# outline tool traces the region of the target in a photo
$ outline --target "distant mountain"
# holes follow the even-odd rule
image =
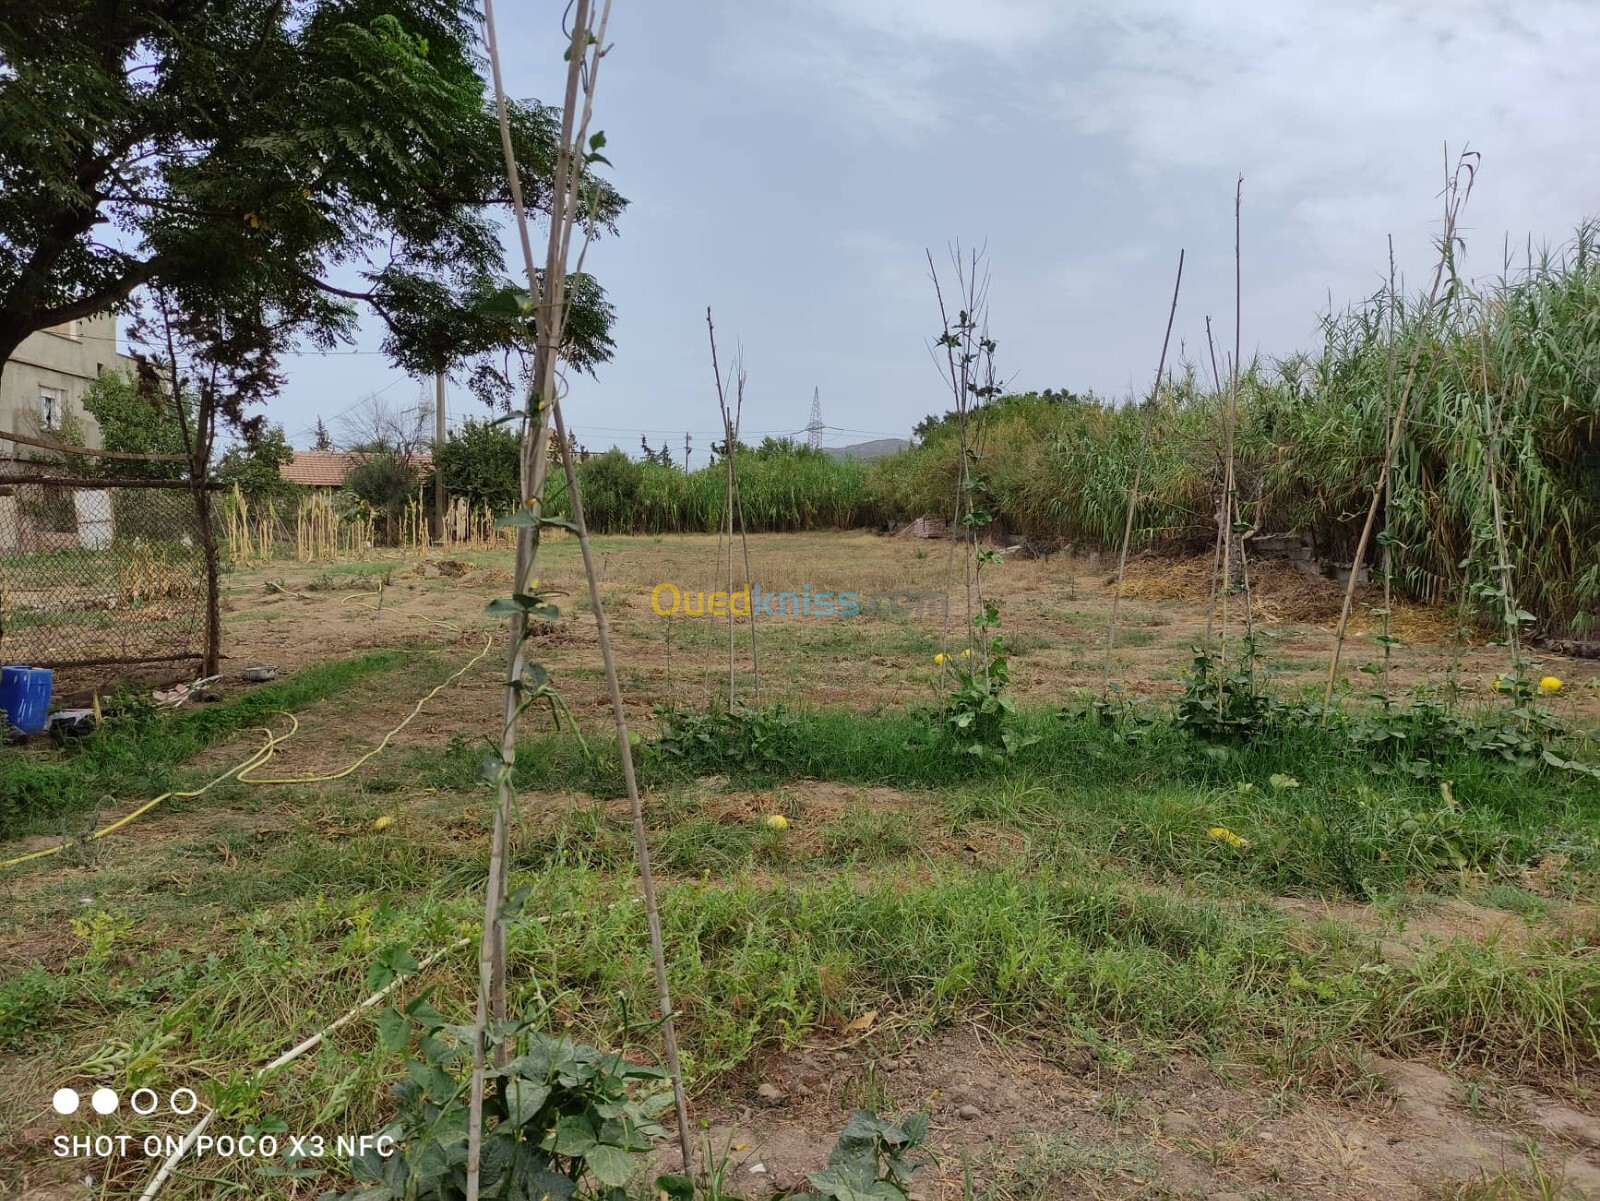
[[[883,438],[843,447],[831,448],[823,448],[828,456],[837,460],[849,459],[860,460],[871,460],[896,454],[910,446],[910,440],[899,438]]]

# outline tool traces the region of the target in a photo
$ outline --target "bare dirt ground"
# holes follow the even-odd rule
[[[930,1145],[938,1160],[922,1172],[913,1195],[932,1201],[957,1201],[970,1177],[978,1196],[1029,1198],[1087,1197],[1282,1198],[1307,1199],[1411,1197],[1460,1182],[1515,1178],[1527,1170],[1531,1146],[1548,1177],[1573,1196],[1600,1196],[1600,1119],[1525,1088],[1499,1095],[1486,1107],[1449,1074],[1417,1062],[1370,1060],[1373,1095],[1356,1105],[1279,1091],[1244,1067],[1176,1054],[1121,1072],[1097,1063],[1087,1046],[1047,1046],[973,1025],[949,1029],[924,1042],[896,1047],[892,1036],[845,1036],[772,1061],[739,1104],[726,1106],[712,1121],[708,1145],[726,1161],[729,1181],[752,1197],[804,1186],[804,1176],[826,1160],[829,1137],[853,1106],[875,1105],[882,1112],[928,1111],[932,1117]]]
[[[870,709],[927,701],[937,674],[930,659],[943,645],[964,646],[965,590],[946,543],[857,533],[756,536],[750,539],[751,574],[766,590],[946,593],[950,617],[758,617],[763,693],[772,700]],[[1118,649],[1108,658],[1105,647],[1115,564],[1058,557],[1047,560],[1013,560],[984,572],[983,592],[999,601],[1004,632],[1012,652],[1012,683],[1020,704],[1054,704],[1099,692],[1110,679],[1153,696],[1172,695],[1207,628],[1210,560],[1143,559],[1131,562],[1119,616]],[[287,563],[231,573],[226,581],[225,648],[230,676],[251,663],[268,663],[287,671],[309,662],[377,647],[471,645],[500,630],[482,608],[509,587],[509,554],[409,557],[329,567]],[[625,699],[642,711],[667,700],[694,704],[726,691],[728,636],[725,618],[656,615],[650,591],[664,581],[695,592],[727,587],[726,549],[712,536],[596,540],[603,596],[616,638]],[[1271,561],[1254,565],[1251,613],[1279,696],[1320,696],[1344,586]],[[1455,661],[1466,698],[1491,702],[1495,675],[1506,670],[1507,652],[1477,633],[1471,646],[1457,649],[1452,618],[1437,609],[1397,602],[1390,623],[1403,644],[1393,649],[1389,692],[1443,687]],[[569,539],[546,546],[544,585],[557,591],[565,617],[534,645],[539,661],[564,675],[562,686],[575,711],[601,713],[605,707],[598,649],[576,547]],[[1541,655],[1541,670],[1564,680],[1554,707],[1581,721],[1600,723],[1600,661]],[[1377,593],[1360,593],[1343,659],[1351,692],[1369,692],[1377,678],[1359,669],[1382,662]],[[468,687],[455,713],[491,715],[495,674],[486,664],[479,687]],[[736,672],[750,685],[749,624],[741,618],[735,631]],[[1241,633],[1242,597],[1231,600],[1228,629]]]

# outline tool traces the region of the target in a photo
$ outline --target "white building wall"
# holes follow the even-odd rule
[[[65,399],[61,418],[75,420],[88,447],[101,447],[99,426],[82,408],[82,397],[102,368],[129,370],[132,360],[118,352],[116,322],[112,314],[104,314],[30,335],[0,370],[0,430],[32,436],[41,434],[42,398],[46,388]],[[30,448],[0,440],[0,458],[29,457]]]

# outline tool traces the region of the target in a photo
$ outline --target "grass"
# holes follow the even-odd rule
[[[1099,1057],[1186,1050],[1243,1064],[1279,1089],[1374,1110],[1387,1104],[1373,1056],[1420,1057],[1508,1080],[1557,1080],[1587,1071],[1600,1055],[1590,1015],[1600,1006],[1600,956],[1589,929],[1539,925],[1552,902],[1512,883],[1546,855],[1562,854],[1572,891],[1591,891],[1600,785],[1469,756],[1444,764],[1457,804],[1445,805],[1436,781],[1372,776],[1372,761],[1329,739],[1265,739],[1224,753],[1165,723],[1115,727],[1034,708],[1018,719],[1038,740],[1005,764],[980,766],[929,745],[926,716],[813,709],[762,728],[779,743],[770,755],[686,763],[647,752],[640,762],[687,1075],[705,1102],[762,1059],[873,1009],[891,1016],[900,1036],[972,1019],[1092,1047]],[[480,917],[489,793],[479,771],[484,748],[463,737],[441,748],[394,750],[339,786],[219,787],[195,808],[151,815],[141,840],[108,840],[91,863],[14,876],[8,941],[0,944],[0,1064],[20,1083],[0,1105],[0,1155],[22,1155],[23,1099],[61,1085],[194,1086],[232,1128],[266,1121],[376,1130],[401,1061],[378,1051],[372,1017],[357,1018],[318,1052],[256,1087],[245,1075],[367,994],[366,969],[391,946],[421,955],[471,933]],[[603,1047],[650,1041],[630,1028],[656,1004],[632,870],[632,834],[610,745],[553,733],[523,740],[517,772],[525,813],[513,836],[512,887],[531,890],[508,944],[516,1006],[549,1005],[554,1023]],[[197,773],[183,762],[281,710],[348,695],[381,679],[400,693],[445,671],[425,656],[381,652],[311,669],[208,710],[141,718],[75,748],[6,767],[4,787],[48,774],[81,805],[102,790],[137,796]],[[1331,922],[1307,927],[1274,903],[1282,895],[1388,899],[1423,920],[1428,894],[1483,895],[1530,920],[1526,938],[1487,943],[1441,938],[1396,961],[1377,940]],[[1041,1143],[1030,1180],[1078,1181],[1137,1167],[1137,1154],[1112,1145]],[[469,1016],[477,977],[472,952],[460,951],[411,985],[458,1022]],[[248,1191],[253,1164],[230,1164],[222,1175]],[[1250,842],[1236,849],[1208,833],[1221,824]],[[761,823],[773,811],[790,819],[782,833]]]
[[[17,755],[0,774],[0,838],[71,829],[71,820],[94,806],[101,796],[150,797],[175,786],[184,773],[180,766],[204,749],[251,727],[270,724],[278,713],[298,709],[409,662],[413,657],[402,651],[382,650],[335,662],[319,664],[226,701],[164,717],[149,711],[137,697],[123,700],[129,719],[108,726],[88,739],[60,749]]]
[[[946,790],[948,822],[996,813],[1035,838],[1032,853],[1042,861],[1071,862],[1090,846],[1160,878],[1245,883],[1275,891],[1368,898],[1447,874],[1504,880],[1556,854],[1580,877],[1600,863],[1600,785],[1591,779],[1523,769],[1497,759],[1465,754],[1440,766],[1439,777],[1451,781],[1448,797],[1435,779],[1417,779],[1399,772],[1375,776],[1372,759],[1331,739],[1305,735],[1265,738],[1233,750],[1210,746],[1164,723],[1142,730],[1132,743],[1118,730],[1041,711],[1024,711],[1020,729],[1039,738],[1000,769],[986,771],[966,758],[930,752],[927,720],[901,711],[868,716],[832,709],[799,713],[771,759],[702,762],[699,770],[724,773],[740,787],[763,788],[810,778],[853,784]],[[592,759],[561,735],[524,740],[516,779],[521,788],[621,795],[620,771],[610,746],[598,746]],[[466,789],[476,782],[481,749],[461,743],[412,767],[436,787]],[[871,843],[898,855],[900,834],[857,817],[864,836],[841,828],[837,858],[846,858]],[[647,754],[639,767],[646,784],[661,789],[693,779],[694,770]],[[1220,825],[1252,844],[1246,852],[1234,851],[1206,834]],[[1295,787],[1274,787],[1273,778],[1293,778]]]

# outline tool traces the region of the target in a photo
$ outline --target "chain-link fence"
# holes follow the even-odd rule
[[[55,694],[67,698],[123,685],[145,685],[192,677],[206,658],[216,583],[207,566],[193,494],[185,482],[0,476],[0,658],[9,663],[51,668],[56,674]]]

